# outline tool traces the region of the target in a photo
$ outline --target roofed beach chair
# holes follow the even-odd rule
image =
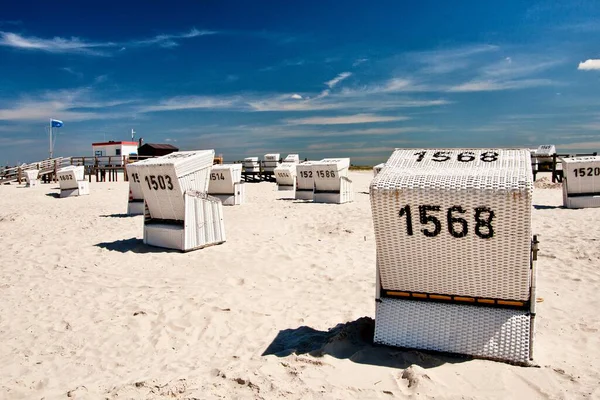
[[[461,354],[516,363],[528,364],[533,357],[536,279],[537,237],[532,237],[531,222],[533,182],[529,150],[479,149],[395,149],[385,167],[370,183],[370,197],[376,244],[376,316],[374,341],[380,344]]]
[[[209,187],[208,188],[208,194],[221,200],[223,205],[239,205],[244,203],[245,195],[245,184],[241,181],[242,171],[242,164],[222,164],[220,165],[214,165],[211,170]]]
[[[312,165],[318,161],[305,161],[296,165],[296,180],[295,199],[300,200],[308,200],[312,201],[314,192],[314,176],[312,168]]]
[[[89,181],[84,180],[84,166],[67,166],[58,170],[56,174],[60,189],[60,197],[62,198],[72,196],[90,195]]]
[[[246,157],[243,162],[243,166],[246,173],[259,173],[260,171],[260,165],[258,157]]]
[[[225,242],[225,234],[222,204],[220,200],[207,194],[211,170],[213,166],[214,150],[197,150],[176,152],[163,156],[146,160],[142,163],[129,164],[128,168],[139,177],[146,207],[144,222],[144,243],[152,246],[187,251]]]
[[[283,163],[291,163],[298,164],[300,159],[298,154],[288,154],[283,161]]]
[[[280,154],[276,153],[271,154],[265,154],[263,161],[263,174],[265,179],[270,180],[274,177],[274,171],[276,167],[280,165]]]
[[[354,201],[354,195],[352,182],[347,176],[350,164],[350,158],[340,158],[338,159],[324,159],[316,162],[311,165],[313,174],[314,184],[314,188],[313,201],[320,203],[332,203],[341,204]]]
[[[140,165],[149,160],[150,159],[141,160],[127,165],[126,170],[127,175],[128,173],[129,185],[129,192],[127,212],[128,215],[143,215],[145,211],[145,206],[143,194],[142,183],[139,176],[137,172],[132,172],[130,166],[134,164]]]
[[[288,162],[284,162],[275,168],[274,171],[277,186],[277,190],[282,191],[294,191],[296,188],[296,169],[297,163]]]
[[[373,172],[374,176],[377,176],[378,173],[381,172],[381,171],[385,165],[385,163],[381,163],[376,165],[373,167]]]
[[[38,182],[39,183],[38,179],[39,175],[39,170],[37,169],[31,169],[29,170],[25,170],[24,172],[26,180],[26,187],[32,187],[37,186]]]
[[[563,181],[562,187],[563,193],[563,205],[568,208],[585,208],[600,207],[600,156],[580,156],[578,157],[566,157],[562,159]]]

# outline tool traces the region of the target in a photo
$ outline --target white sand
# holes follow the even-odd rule
[[[49,195],[58,193],[57,183],[30,188],[14,185],[0,186],[0,399],[103,398],[133,399],[184,398],[212,399],[221,398],[339,398],[542,399],[600,398],[600,209],[571,210],[558,208],[562,203],[560,188],[534,190],[533,228],[540,236],[538,297],[545,299],[538,307],[535,361],[540,368],[517,367],[498,362],[453,358],[430,353],[372,346],[375,284],[375,248],[368,193],[372,173],[350,173],[355,183],[356,202],[344,205],[311,204],[279,199],[290,192],[277,192],[273,183],[248,183],[246,206],[225,207],[227,243],[183,254],[144,246],[142,240],[143,216],[125,217],[128,186],[125,182],[92,183],[90,196],[60,199]],[[327,330],[348,323],[344,329]]]

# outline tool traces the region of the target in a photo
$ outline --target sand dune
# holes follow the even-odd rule
[[[526,399],[600,398],[600,238],[600,209],[563,210],[560,186],[538,183],[534,192],[533,231],[540,235],[538,290],[539,303],[534,357],[539,367],[525,367],[373,345],[375,278],[375,247],[368,191],[372,173],[352,172],[356,202],[342,205],[304,203],[289,199],[291,192],[277,192],[273,183],[248,183],[246,205],[224,208],[227,243],[183,254],[145,246],[142,242],[143,216],[125,216],[128,186],[125,182],[91,183],[91,195],[58,199],[58,184],[45,184],[31,189],[16,185],[1,186],[0,227],[0,399],[110,398],[157,399],[353,398]]]

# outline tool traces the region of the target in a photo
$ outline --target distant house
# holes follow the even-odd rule
[[[111,141],[107,142],[102,142],[92,143],[92,152],[94,157],[100,157],[97,162],[102,165],[110,164],[113,165],[123,165],[123,161],[127,159],[129,155],[137,154],[137,147],[138,143],[133,141]]]
[[[161,156],[169,154],[180,150],[178,148],[169,144],[163,144],[147,143],[137,148],[137,152],[139,156]]]

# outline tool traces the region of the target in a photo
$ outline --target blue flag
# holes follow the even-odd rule
[[[61,127],[63,126],[63,122],[59,120],[57,120],[51,119],[51,126],[54,127]]]

